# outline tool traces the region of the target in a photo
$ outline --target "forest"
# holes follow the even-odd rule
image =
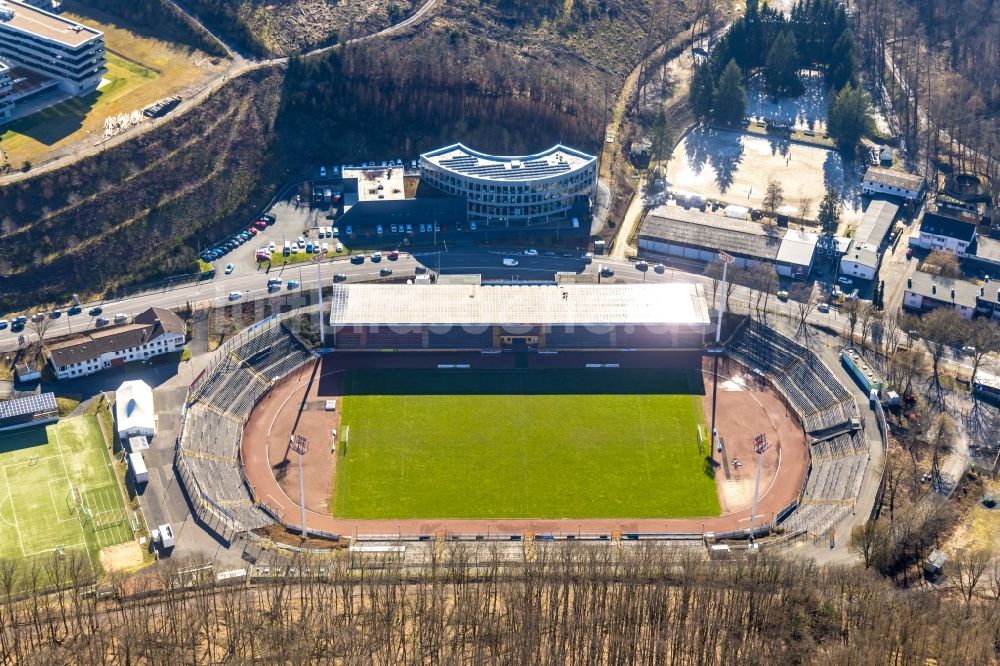
[[[377,47],[356,47],[335,51],[307,61],[292,58],[276,126],[291,159],[320,162],[340,159],[350,161],[367,155],[410,156],[428,149],[460,141],[482,150],[510,154],[534,152],[559,140],[589,151],[598,149],[603,111],[595,105],[596,91],[586,89],[569,68],[514,56],[505,47],[470,35],[457,39],[442,32]]]
[[[963,565],[960,589],[920,587],[899,591],[862,568],[820,567],[803,560],[785,560],[766,555],[730,561],[705,560],[702,548],[673,548],[657,544],[533,546],[531,557],[511,556],[506,544],[447,543],[418,570],[403,571],[397,561],[372,562],[372,567],[358,568],[345,556],[317,562],[301,559],[248,585],[242,578],[220,585],[199,560],[169,559],[132,578],[116,575],[98,591],[71,561],[52,559],[26,565],[0,560],[0,647],[5,663],[86,663],[155,664],[245,663],[440,664],[783,664],[938,664],[980,666],[996,664],[1000,651],[1000,568],[994,563]],[[49,596],[33,593],[32,586],[43,574],[59,576],[64,587]]]
[[[950,4],[934,0],[855,0],[853,12],[861,62],[876,83],[886,88],[890,105],[898,117],[900,141],[912,164],[920,166],[928,175],[955,170],[968,170],[984,174],[990,179],[995,201],[1000,193],[1000,3],[980,0],[959,0]]]

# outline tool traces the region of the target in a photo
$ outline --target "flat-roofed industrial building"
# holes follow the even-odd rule
[[[641,227],[638,243],[640,250],[647,253],[684,258],[708,263],[717,260],[719,251],[725,251],[735,258],[736,265],[742,268],[751,268],[760,264],[773,264],[777,275],[805,279],[812,269],[819,237],[816,233],[783,228],[672,205],[656,207],[648,213]]]

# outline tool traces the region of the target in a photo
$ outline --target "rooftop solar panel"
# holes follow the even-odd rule
[[[21,416],[42,412],[56,410],[57,408],[54,393],[49,392],[37,395],[33,395],[8,401],[0,402],[0,421]]]

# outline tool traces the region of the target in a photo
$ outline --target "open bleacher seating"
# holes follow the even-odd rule
[[[219,359],[189,399],[178,454],[183,460],[183,467],[193,475],[196,481],[187,486],[199,514],[205,522],[221,532],[235,533],[274,524],[274,520],[256,502],[244,480],[238,459],[244,420],[273,383],[312,358],[310,353],[283,325],[278,324],[257,333],[232,348],[219,352]]]
[[[727,349],[728,355],[750,369],[762,372],[799,416],[805,430],[811,432],[828,429],[847,423],[858,414],[855,401],[827,367],[811,352],[799,344],[767,327],[755,322],[749,322],[736,336]]]

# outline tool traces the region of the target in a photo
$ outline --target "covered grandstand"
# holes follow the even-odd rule
[[[333,345],[337,350],[469,350],[500,351],[505,349],[564,350],[638,349],[649,350],[701,349],[710,321],[703,286],[684,283],[624,285],[567,284],[563,285],[494,285],[442,284],[425,287],[361,284],[334,285],[330,316]]]

